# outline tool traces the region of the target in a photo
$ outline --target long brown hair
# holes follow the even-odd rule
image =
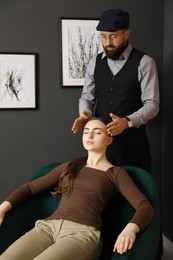
[[[75,179],[82,167],[83,167],[86,165],[87,157],[81,157],[76,159],[75,159],[71,161],[68,163],[66,168],[64,172],[61,174],[59,184],[57,188],[53,191],[50,193],[54,196],[56,196],[60,193],[62,193],[68,196],[70,196],[71,193],[73,188],[73,184]]]
[[[73,160],[68,163],[66,168],[65,171],[61,174],[59,182],[58,187],[54,189],[55,190],[50,193],[54,196],[56,196],[60,193],[62,193],[68,196],[70,196],[71,192],[72,192],[73,186],[74,181],[82,167],[84,167],[86,164],[87,160],[87,156],[85,157],[81,157]],[[102,118],[98,117],[93,117],[88,120],[87,121],[85,125],[90,121],[97,120],[98,120],[105,124],[106,126],[107,122]]]

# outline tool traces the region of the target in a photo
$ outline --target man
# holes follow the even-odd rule
[[[159,113],[160,106],[159,93],[159,87],[157,70],[155,62],[151,57],[133,47],[128,41],[130,35],[129,22],[129,13],[120,9],[108,9],[102,13],[97,28],[100,33],[100,37],[103,46],[104,52],[91,59],[86,72],[85,81],[81,97],[79,101],[79,109],[80,117],[75,120],[71,131],[75,133],[83,129],[83,126],[87,119],[93,116],[103,117],[108,121],[107,130],[110,135],[114,137],[113,143],[108,150],[107,156],[111,163],[121,165],[129,165],[141,167],[151,172],[151,162],[150,149],[145,127],[146,123],[153,118]]]

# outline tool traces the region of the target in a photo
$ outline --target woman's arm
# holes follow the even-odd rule
[[[58,185],[58,181],[61,174],[64,170],[66,166],[67,163],[65,163],[58,166],[45,175],[41,177],[23,185],[18,188],[7,197],[4,201],[4,202],[8,202],[10,203],[12,208],[18,207],[20,205],[30,198],[38,195],[47,191],[51,191],[52,189]]]
[[[117,186],[117,187],[119,191],[126,199],[136,211],[132,217],[129,222],[134,223],[139,227],[140,231],[144,229],[149,224],[152,219],[154,215],[154,209],[151,203],[144,193],[139,189],[134,181],[126,171],[122,168],[121,167],[117,174],[117,180],[116,178]]]
[[[125,253],[127,250],[131,249],[134,243],[136,238],[136,234],[142,230],[149,224],[153,217],[154,213],[154,209],[151,203],[142,191],[138,188],[133,180],[130,176],[124,169],[120,168],[117,174],[116,182],[117,184],[116,185],[119,191],[123,195],[136,211],[128,223],[119,235],[114,245],[113,251],[115,252],[116,251],[121,254]]]
[[[6,212],[8,212],[12,207],[11,203],[7,201],[5,201],[1,204],[0,205],[0,227],[5,217]]]

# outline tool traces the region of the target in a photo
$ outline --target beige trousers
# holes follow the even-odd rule
[[[93,227],[83,225],[69,221],[60,219],[58,220],[40,220],[36,221],[35,227],[30,231],[16,241],[0,256],[0,260],[32,260],[30,259],[39,260],[92,260],[99,259],[101,252],[100,232]]]

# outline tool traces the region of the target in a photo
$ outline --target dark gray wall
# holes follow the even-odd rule
[[[0,130],[1,141],[0,146],[0,164],[1,168],[0,179],[0,200],[4,199],[4,197],[21,184],[29,179],[37,169],[49,163],[56,161],[67,161],[79,155],[84,152],[80,142],[81,135],[73,135],[70,130],[74,119],[78,114],[78,99],[81,92],[81,88],[61,88],[59,81],[60,77],[59,72],[60,65],[59,60],[58,17],[91,18],[98,18],[103,10],[109,8],[123,8],[130,12],[131,16],[131,26],[132,32],[130,40],[134,46],[146,52],[155,58],[158,68],[160,80],[160,88],[162,93],[163,35],[163,29],[164,21],[163,17],[164,3],[162,0],[145,1],[131,0],[113,0],[101,1],[93,0],[84,1],[74,0],[72,1],[66,0],[0,0],[0,33],[1,37],[0,46],[0,52],[34,52],[38,53],[38,67],[37,71],[38,81],[37,87],[38,89],[39,109],[34,111],[32,110],[0,110],[1,125]],[[160,193],[162,189],[161,181],[162,171],[162,112],[161,114],[148,125],[148,132],[151,144],[151,149],[153,161],[153,174],[157,182]]]
[[[172,71],[173,65],[173,36],[172,32],[173,22],[173,15],[172,17],[173,9],[173,0],[166,0],[165,3],[164,38],[164,80],[163,103],[163,160],[162,189],[162,197],[163,219],[163,227],[165,234],[167,234],[171,241],[173,241],[173,227],[172,222],[173,216],[170,212],[172,207],[173,189],[172,185],[173,181],[172,170],[172,157],[173,139],[172,134],[173,136],[173,125],[171,122],[172,118],[173,104],[172,100],[173,98],[173,87],[172,89],[173,75]]]

